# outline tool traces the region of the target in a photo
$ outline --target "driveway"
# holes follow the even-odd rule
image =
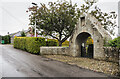
[[[31,54],[21,50],[15,49],[14,49],[12,45],[0,45],[0,64],[2,71],[0,76],[5,77],[107,77],[107,75],[100,73],[95,72],[85,69],[83,69],[79,67],[72,65],[68,65],[68,64],[57,61],[50,59],[42,57],[43,56],[35,55]]]

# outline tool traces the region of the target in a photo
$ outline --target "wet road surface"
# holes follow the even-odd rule
[[[81,68],[73,65],[68,65],[68,64],[57,61],[52,60],[47,58],[45,58],[41,56],[34,55],[21,50],[15,49],[14,49],[12,45],[0,45],[0,74],[1,74],[0,76],[5,77],[107,77],[107,75],[100,73],[98,73],[84,69]]]

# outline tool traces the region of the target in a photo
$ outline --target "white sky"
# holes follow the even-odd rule
[[[50,1],[58,1],[56,0],[0,0],[0,35],[5,35],[9,32],[12,33],[23,30],[24,28],[24,30],[28,29],[29,26],[27,25],[29,24],[28,13],[26,13],[26,11],[31,5],[32,2],[39,3],[48,3]],[[120,0],[99,0],[99,1],[96,5],[100,6],[98,7],[102,9],[102,11],[108,12],[113,11],[118,12],[118,1]],[[72,0],[73,3],[77,3],[79,7],[82,3],[83,4],[84,1],[82,0]],[[70,0],[66,0],[68,1]],[[117,29],[116,30],[117,32]]]

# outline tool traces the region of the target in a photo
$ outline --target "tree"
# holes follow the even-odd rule
[[[35,34],[35,28],[33,27],[29,27],[28,30],[30,31],[27,31],[31,34],[32,38]],[[38,35],[38,31],[36,29],[36,37]]]
[[[26,35],[24,31],[21,32],[21,37],[26,37]]]
[[[42,28],[42,32],[41,33],[45,35],[48,35],[58,40],[59,42],[59,46],[61,46],[63,42],[67,40],[72,34],[76,24],[77,24],[78,19],[80,16],[80,12],[79,8],[75,8],[78,6],[76,4],[72,5],[72,3],[65,1],[59,1],[55,2],[49,2],[49,8],[44,4],[41,3],[39,8],[38,5],[34,5],[34,6],[29,8],[29,12],[31,12],[30,17],[30,24],[33,25],[34,25],[36,20],[37,25],[37,27],[40,31]]]
[[[30,34],[32,35],[30,36],[34,36],[35,35],[35,31],[34,27],[29,27],[28,29]]]

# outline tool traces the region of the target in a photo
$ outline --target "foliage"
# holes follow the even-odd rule
[[[68,42],[67,40],[63,42],[62,45],[63,46],[69,46],[69,40]]]
[[[46,46],[57,46],[57,42],[54,40],[55,41],[51,40],[47,40],[46,42]]]
[[[112,40],[109,41],[109,46],[113,47],[117,47],[120,48],[120,37],[119,37],[117,38],[116,38]]]
[[[35,34],[35,28],[32,26],[27,29],[30,31],[28,31],[31,35],[32,36],[36,35]],[[38,36],[38,31],[36,29],[36,33]]]
[[[72,5],[72,3],[70,3],[64,0],[65,1],[60,0],[62,1],[53,2],[49,2],[48,7],[49,5],[49,8],[44,4],[41,3],[40,6],[36,5],[33,5],[35,6],[29,8],[29,12],[31,12],[30,17],[30,21],[31,23],[29,24],[34,25],[36,20],[37,24],[37,27],[40,31],[42,28],[42,31],[43,29],[42,34],[50,36],[58,40],[59,42],[59,46],[61,46],[63,42],[69,38],[73,32],[74,29],[76,24],[77,24],[77,21],[80,16],[80,12],[79,8],[75,8],[78,6],[76,4]]]
[[[24,31],[21,32],[21,37],[26,37],[26,35]]]
[[[91,14],[97,19],[98,19],[98,21],[102,24],[103,28],[113,35],[114,35],[114,30],[117,25],[116,22],[117,14],[114,12],[108,12],[110,13],[102,12],[102,11],[99,7],[95,6],[93,10],[90,11],[90,9],[93,5],[93,4],[97,2],[96,0],[88,1],[90,0],[84,0],[85,2],[86,3],[82,5],[80,11],[82,14],[90,13]]]
[[[0,34],[0,44],[2,40],[2,36]]]
[[[34,35],[35,31],[34,27],[29,27],[29,29],[28,29],[30,34]]]
[[[93,44],[93,39],[90,37],[89,36],[86,42],[87,45]]]
[[[68,42],[67,40],[63,42],[62,45],[63,46],[69,46],[69,40]],[[49,41],[53,41],[57,42],[57,46],[59,46],[59,44],[58,40],[54,39],[46,39]]]
[[[40,46],[45,46],[46,45],[45,40],[44,38],[36,37],[17,37],[15,38],[14,39],[14,47],[19,49],[26,50],[28,52],[35,54],[39,54],[40,52]]]
[[[11,37],[8,35],[4,36],[2,36],[2,40],[4,40],[4,44],[10,44],[11,42]]]
[[[53,39],[49,39],[46,41],[45,42],[45,38],[37,37],[15,37],[14,40],[14,48],[16,48],[27,51],[28,52],[35,54],[39,54],[40,52],[40,46],[57,46],[57,41]]]

